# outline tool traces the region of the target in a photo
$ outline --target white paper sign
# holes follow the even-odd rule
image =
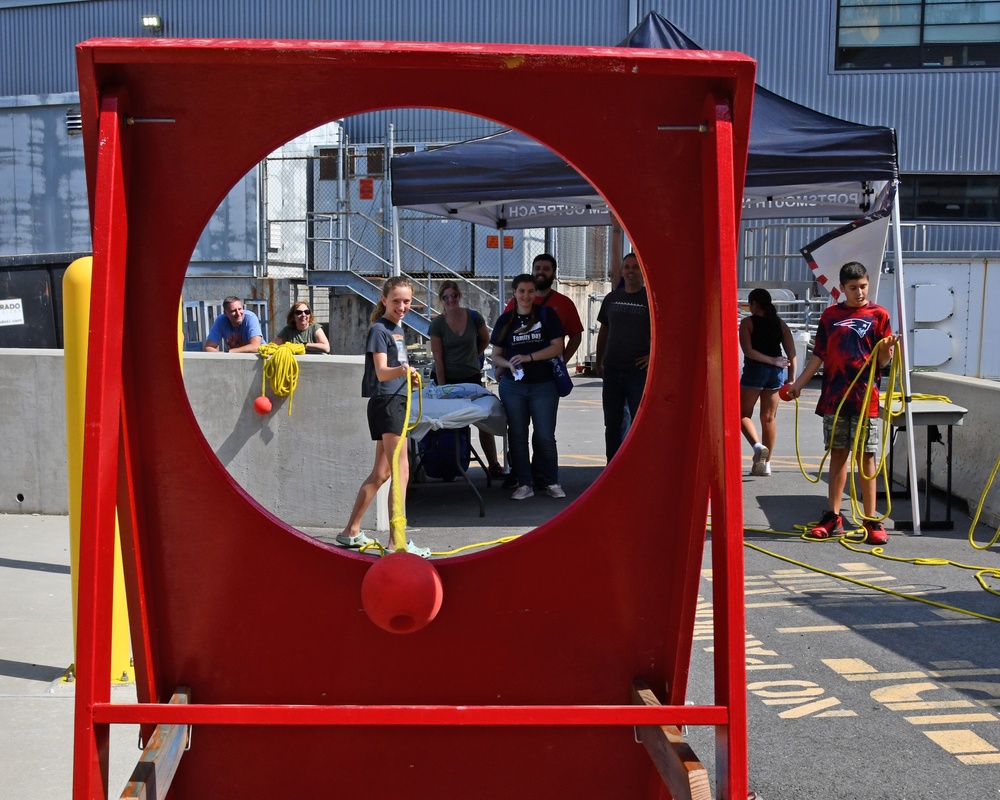
[[[24,325],[23,305],[21,299],[12,298],[0,300],[0,326],[20,325]]]

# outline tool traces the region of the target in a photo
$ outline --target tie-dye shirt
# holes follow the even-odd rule
[[[852,308],[842,302],[824,310],[819,323],[813,353],[823,361],[823,373],[820,399],[815,410],[818,415],[833,415],[848,387],[864,366],[867,359],[879,341],[892,333],[888,310],[869,301],[864,307]],[[854,385],[840,413],[846,415],[860,416],[868,381],[868,367]],[[878,417],[878,384],[873,389],[867,416]]]

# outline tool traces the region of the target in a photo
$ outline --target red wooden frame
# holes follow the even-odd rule
[[[457,44],[147,40],[92,40],[77,47],[94,239],[94,274],[85,425],[74,777],[75,800],[106,797],[109,725],[172,723],[200,726],[173,782],[172,797],[316,795],[450,797],[484,786],[483,796],[666,797],[648,755],[633,741],[632,725],[715,725],[719,795],[733,799],[747,796],[741,481],[736,320],[736,242],[755,68],[748,57],[727,53]],[[179,297],[189,256],[209,217],[235,181],[279,144],[324,122],[371,110],[407,106],[445,108],[491,118],[532,135],[565,157],[600,190],[623,222],[645,266],[655,329],[651,367],[636,433],[586,494],[552,521],[500,549],[437,561],[446,597],[438,618],[420,633],[393,637],[377,629],[360,610],[360,584],[371,558],[326,547],[271,516],[230,479],[203,439],[185,398],[167,298]],[[711,706],[684,706],[708,499],[712,498],[716,700]],[[111,705],[108,682],[115,506],[120,514],[140,703]],[[664,706],[629,706],[635,679],[655,687]],[[192,705],[167,704],[177,686],[191,686]],[[141,348],[122,340],[136,329],[151,334]],[[162,310],[150,332],[149,308]],[[375,770],[371,758],[395,754]],[[239,769],[221,768],[235,754]]]

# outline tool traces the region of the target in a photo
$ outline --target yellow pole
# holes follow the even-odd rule
[[[63,280],[64,347],[70,535],[74,644],[76,654],[78,610],[79,566],[84,424],[85,420],[87,357],[92,268],[92,257],[83,257],[70,264]],[[133,679],[129,628],[121,547],[116,516],[114,587],[112,621],[111,683],[131,683]],[[63,681],[72,681],[75,676],[75,664],[64,676]]]

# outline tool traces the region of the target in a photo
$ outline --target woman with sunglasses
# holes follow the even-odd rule
[[[461,305],[462,294],[458,284],[452,280],[446,280],[439,287],[439,296],[443,303],[443,312],[432,321],[429,327],[429,335],[434,363],[434,372],[432,376],[438,385],[448,384],[471,383],[482,385],[481,359],[490,339],[485,320],[478,312]],[[503,477],[503,470],[498,461],[495,439],[490,433],[480,430],[480,445],[487,460],[490,477]]]
[[[286,317],[286,325],[273,341],[274,344],[295,343],[304,344],[307,353],[330,353],[330,345],[321,325],[317,323],[308,304],[300,301],[293,304]]]

